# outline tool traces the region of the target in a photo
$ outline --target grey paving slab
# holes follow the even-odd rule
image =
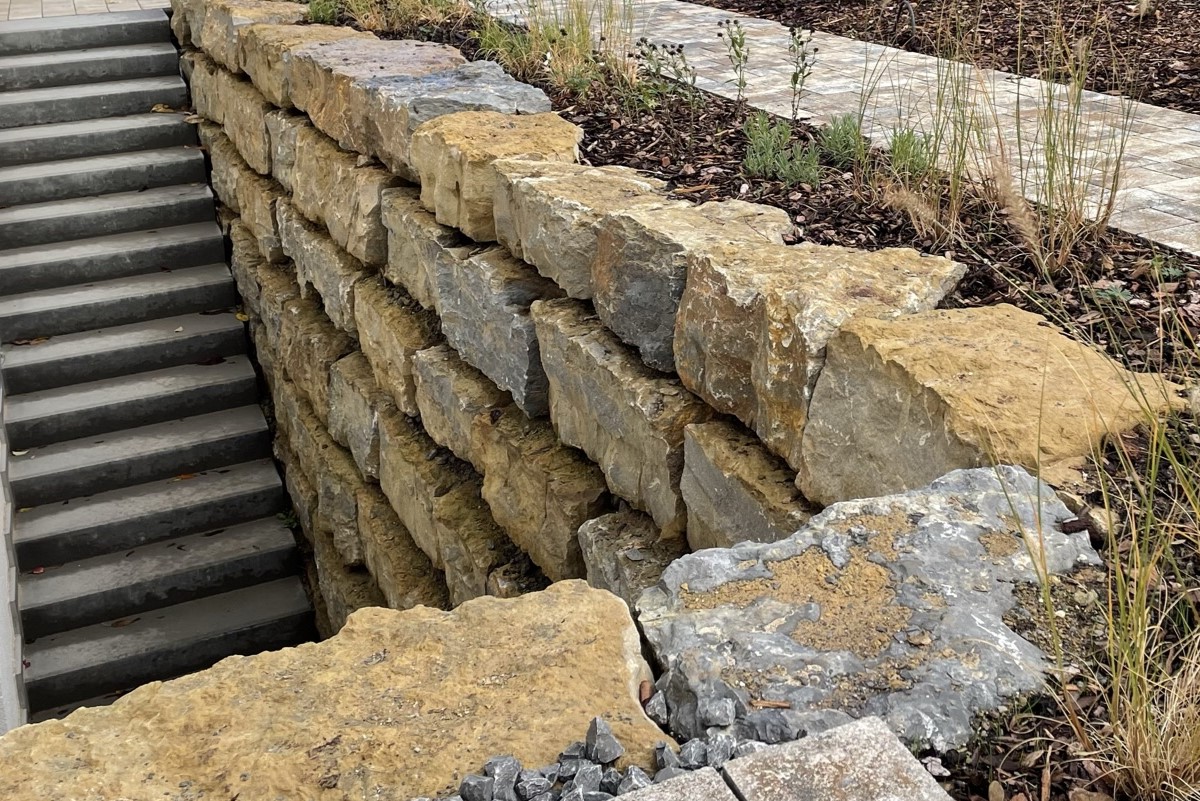
[[[620,797],[625,801],[739,801],[722,778],[713,768],[704,768]]]

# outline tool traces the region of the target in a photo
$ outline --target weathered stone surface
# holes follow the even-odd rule
[[[318,525],[331,534],[333,544],[345,565],[352,567],[361,567],[364,563],[363,545],[358,530],[359,511],[357,504],[358,494],[367,487],[349,452],[335,444],[325,431],[320,434],[324,445],[319,451],[318,470],[313,474],[318,492]]]
[[[636,208],[691,207],[685,201],[667,199],[662,181],[642,176],[635,170],[622,167],[592,167],[570,163],[515,160],[501,160],[494,165],[498,176],[494,201],[494,215],[497,239],[516,257],[533,265],[543,275],[555,281],[571,298],[590,299],[592,295],[592,261],[597,252],[597,236],[601,222],[607,215]]]
[[[284,188],[289,193],[293,192],[294,183],[293,179],[296,160],[296,141],[302,128],[312,128],[305,115],[279,109],[266,114],[265,121],[271,148],[271,174]]]
[[[369,265],[379,266],[387,259],[387,233],[382,223],[380,206],[382,191],[401,183],[399,179],[378,166],[359,166],[357,157],[338,148],[334,142],[313,128],[305,126],[296,131],[295,149],[296,155],[292,175],[293,189],[292,202],[304,216],[325,226],[333,240],[352,255]]]
[[[704,768],[700,770],[687,772],[680,776],[646,788],[622,795],[622,801],[736,801],[736,798],[718,772],[711,768]]]
[[[674,380],[650,370],[578,301],[563,299],[535,302],[531,310],[550,387],[550,416],[562,442],[582,449],[602,469],[612,492],[649,514],[668,536],[682,532],[685,523],[685,510],[678,486],[683,464],[683,428],[690,423],[707,421],[713,411]]]
[[[807,244],[792,247],[733,244],[718,245],[689,253],[687,281],[675,328],[675,364],[683,384],[722,412],[736,416],[756,432],[766,445],[799,470],[801,443],[811,393],[824,362],[826,345],[844,323],[856,316],[887,317],[933,308],[954,287],[966,268],[945,258],[924,256],[914,250],[893,248],[872,252]]]
[[[389,394],[399,409],[410,417],[419,414],[415,399],[415,387],[412,371],[412,360],[417,351],[433,346],[440,339],[437,316],[424,310],[402,291],[386,286],[378,280],[361,281],[355,288],[355,315],[361,349],[371,366],[380,388]]]
[[[698,551],[671,564],[659,585],[643,593],[638,605],[640,623],[661,664],[670,666],[658,684],[666,694],[672,731],[691,737],[715,727],[766,742],[792,740],[801,731],[816,732],[860,716],[879,715],[907,743],[942,751],[965,744],[973,734],[971,717],[1044,687],[1046,656],[1007,627],[1003,616],[1015,607],[1014,585],[1037,582],[1041,569],[1055,575],[1098,560],[1085,534],[1063,535],[1057,524],[1073,516],[1048,487],[1018,467],[955,471],[920,491],[831,505],[786,541]],[[765,699],[789,706],[760,709],[752,703]]]
[[[504,248],[495,247],[475,254],[463,261],[453,258],[436,260],[438,305],[444,335],[462,358],[485,374],[502,389],[511,393],[515,403],[530,417],[544,416],[548,410],[548,384],[539,356],[538,340],[528,311],[533,301],[560,296],[558,287],[512,256]]]
[[[676,203],[617,209],[600,222],[589,278],[600,319],[622,340],[638,348],[647,365],[669,372],[675,371],[674,338],[676,316],[687,278],[687,256],[713,244],[740,244],[750,254],[766,243],[782,245],[783,239],[794,227],[788,214],[777,208],[734,200],[693,206]]]
[[[198,45],[198,37],[199,31],[203,25],[203,15],[207,5],[206,0],[171,0],[172,13],[170,17],[171,30],[177,40],[182,47],[190,45]]]
[[[370,274],[360,261],[341,248],[327,236],[324,229],[309,223],[288,201],[280,200],[276,206],[277,223],[283,252],[293,260],[302,297],[308,297],[310,287],[315,288],[329,318],[338,328],[351,334],[357,334],[354,314],[354,289],[357,283],[366,279]]]
[[[224,108],[219,99],[222,71],[207,55],[199,51],[188,51],[181,55],[181,66],[187,78],[193,107],[200,116],[219,125],[223,123],[222,115]]]
[[[225,131],[248,166],[261,175],[268,175],[271,170],[271,144],[266,123],[266,115],[275,109],[250,82],[222,71],[217,78],[217,92],[214,105],[219,110],[219,116]]]
[[[742,801],[950,801],[950,797],[883,721],[876,717],[869,717],[790,743],[774,746],[725,764],[724,772]]]
[[[687,539],[692,549],[725,548],[747,541],[770,542],[788,538],[818,511],[805,500],[794,485],[795,475],[779,458],[770,453],[754,435],[737,424],[725,420],[687,426],[684,441],[684,466],[680,487],[688,512]]]
[[[284,310],[289,301],[299,298],[299,288],[295,280],[294,271],[284,266],[264,263],[259,268],[257,274],[259,289],[259,312],[263,323],[267,342],[278,358]]]
[[[488,443],[480,434],[476,421],[486,417],[489,424],[499,419],[512,404],[511,397],[476,369],[462,360],[454,349],[447,345],[440,345],[418,352],[413,359],[413,371],[416,389],[415,396],[423,427],[432,439],[481,471],[486,461],[484,451]]]
[[[342,148],[366,155],[373,154],[367,134],[374,124],[371,118],[370,86],[388,78],[420,76],[452,69],[466,62],[461,53],[451,45],[405,40],[356,39],[330,42],[317,42],[296,47],[289,51],[288,76],[290,99],[295,107],[306,112],[316,127],[337,142]]]
[[[409,159],[420,178],[422,204],[434,213],[438,222],[457,228],[474,241],[494,241],[493,201],[498,178],[493,164],[497,159],[514,158],[566,162],[576,162],[582,130],[553,113],[514,116],[485,111],[465,111],[437,117],[419,126],[412,136]]]
[[[1148,377],[1137,378],[1091,347],[1072,341],[1040,316],[1005,305],[992,307],[930,312],[892,321],[854,320],[830,342],[828,365],[815,393],[816,427],[805,433],[799,483],[806,496],[819,503],[886,493],[917,486],[948,470],[1002,462],[1050,470],[1093,452],[1106,434],[1123,431],[1146,419],[1145,406],[1161,409],[1175,389]]]
[[[492,570],[488,577],[487,594],[499,598],[512,598],[531,592],[535,592],[545,589],[551,583],[546,577],[532,562],[526,553],[518,553],[514,559]]]
[[[314,412],[324,425],[328,425],[330,369],[337,360],[353,351],[353,342],[345,333],[338,330],[312,300],[294,299],[286,302],[282,310],[278,354],[286,373],[312,404]]]
[[[238,66],[273,105],[286,109],[293,107],[290,90],[291,78],[291,50],[313,44],[328,43],[350,39],[359,42],[376,39],[375,34],[346,27],[324,25],[257,24],[244,27],[239,31],[238,50]]]
[[[359,489],[357,494],[358,524],[366,565],[379,587],[389,607],[395,609],[407,609],[421,605],[436,608],[447,608],[449,601],[444,577],[435,569],[426,555],[418,548],[386,499],[377,488],[368,486]]]
[[[388,259],[382,270],[384,277],[398,286],[403,286],[422,307],[435,310],[439,308],[436,282],[438,273],[451,268],[437,266],[442,259],[464,260],[474,248],[457,230],[439,224],[431,213],[420,204],[420,189],[405,187],[385,190],[382,194],[382,214],[383,222],[388,231]]]
[[[273,447],[276,457],[283,467],[284,483],[293,513],[305,539],[311,547],[315,540],[315,527],[318,504],[318,495],[312,480],[304,473],[295,454],[286,438],[281,436],[276,438]]]
[[[212,166],[211,178],[214,190],[221,202],[240,215],[242,222],[253,236],[264,259],[274,263],[286,261],[279,237],[275,211],[276,202],[285,195],[281,186],[271,179],[258,175],[243,160],[232,142],[219,127],[202,123],[199,127],[201,142],[208,150]]]
[[[365,569],[356,569],[346,565],[335,545],[333,535],[318,521],[315,532],[313,555],[318,580],[317,589],[323,599],[331,628],[335,632],[341,629],[350,614],[362,608],[385,606],[385,600],[373,577]]]
[[[240,72],[238,55],[241,32],[252,23],[289,24],[303,21],[307,15],[307,6],[303,4],[265,0],[205,0],[200,25],[193,21],[189,23],[194,42],[200,47],[216,62],[232,72]],[[198,31],[199,39],[194,39]]]
[[[231,270],[244,308],[247,313],[254,316],[260,316],[260,298],[261,290],[258,281],[258,271],[264,263],[258,248],[256,239],[246,226],[238,219],[230,227],[231,254]]]
[[[419,125],[439,116],[464,111],[490,111],[508,115],[544,113],[551,110],[550,101],[543,91],[513,78],[496,62],[478,61],[414,76],[398,75],[372,76],[361,81],[369,90],[369,107],[365,117],[365,137],[368,150],[396,173],[416,183],[418,176],[411,164],[410,151],[412,135]]]
[[[471,468],[434,443],[418,424],[395,412],[380,412],[380,487],[416,543],[437,568],[444,570],[451,602],[456,605],[485,593],[490,572],[515,557],[516,548],[495,522],[481,496],[481,480]]]
[[[389,408],[393,401],[379,388],[366,356],[356,351],[338,361],[331,367],[330,388],[329,432],[335,441],[348,448],[358,468],[365,477],[378,479],[379,455],[379,439],[378,416],[380,408]]]
[[[213,668],[174,681],[145,685],[108,706],[81,710],[66,719],[18,729],[0,739],[0,752],[8,765],[21,766],[0,779],[0,793],[6,798],[40,798],[46,801],[180,797],[181,782],[194,797],[260,799],[277,798],[349,801],[368,795],[380,801],[407,801],[414,797],[444,797],[456,791],[459,780],[498,753],[511,754],[526,765],[553,763],[563,744],[580,735],[594,716],[604,717],[627,749],[627,761],[648,766],[661,732],[642,714],[637,696],[639,683],[651,676],[627,610],[617,598],[571,581],[514,600],[478,600],[448,613],[428,608],[407,610],[365,609],[355,613],[337,637],[325,642],[223,661]],[[531,642],[543,657],[530,659]]]
[[[632,608],[643,591],[658,582],[667,566],[687,552],[687,545],[682,536],[663,536],[661,531],[647,515],[633,510],[626,510],[594,518],[584,523],[578,530],[578,539],[586,569],[588,583],[594,587],[610,591],[622,598]]]

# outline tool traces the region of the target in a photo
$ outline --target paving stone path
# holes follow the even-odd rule
[[[1124,126],[1128,126],[1123,173],[1112,225],[1122,230],[1194,254],[1200,254],[1200,116],[1091,92],[1084,92],[1080,130],[1093,149],[1078,156],[1079,172],[1093,186],[1092,197],[1099,200],[1109,170],[1103,163]],[[836,115],[863,110],[865,133],[882,144],[896,125],[930,132],[934,119],[932,107],[940,85],[945,88],[953,71],[949,61],[819,32],[813,35],[812,46],[820,49],[800,103],[802,117],[823,124]],[[737,87],[724,42],[717,37],[721,20],[738,19],[745,30],[749,51],[745,97],[749,105],[787,118],[791,113],[789,34],[785,26],[679,0],[637,0],[634,4],[634,37],[645,36],[657,43],[683,44],[689,61],[697,70],[697,87],[721,96],[736,99]],[[988,154],[1003,152],[1027,198],[1038,199],[1044,170],[1037,140],[1039,100],[1047,90],[1064,97],[1066,88],[1001,72],[960,66],[958,84],[966,86],[991,141]],[[505,0],[490,0],[494,14],[511,19],[521,19],[520,4]],[[873,87],[865,100],[863,86]]]
[[[170,0],[0,0],[0,21],[68,16],[112,12],[121,12],[170,7]]]

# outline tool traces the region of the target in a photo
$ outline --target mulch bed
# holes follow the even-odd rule
[[[1151,104],[1191,112],[1200,112],[1200,4],[1193,0],[1154,0],[1144,15],[1137,14],[1137,0],[975,0],[805,0],[693,0],[701,4],[804,28],[888,45],[929,55],[954,56],[955,29],[972,31],[968,57],[957,56],[981,66],[1047,79],[1061,79],[1049,65],[1063,64],[1062,48],[1075,46],[1082,32],[1095,30],[1092,76],[1088,87],[1101,92],[1117,92]],[[1064,29],[1066,37],[1050,34]]]

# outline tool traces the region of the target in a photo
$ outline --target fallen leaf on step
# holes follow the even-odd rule
[[[195,478],[197,474],[193,473],[183,473],[185,474],[180,474],[174,477],[172,480],[179,481]]]
[[[198,124],[204,120],[200,115],[196,114],[190,114],[185,117],[184,120],[186,123],[193,124]]]
[[[25,339],[17,339],[12,341],[13,345],[23,346],[32,345],[37,345],[48,341],[49,337],[35,337],[37,338]]]
[[[152,107],[151,111],[155,113],[174,113],[178,110],[168,106],[170,105],[159,103],[161,104],[156,104]]]
[[[245,322],[250,319],[248,315],[242,312],[238,312],[235,316],[239,321]]]
[[[15,451],[15,450],[11,452],[13,456],[23,456],[27,454],[28,450]]]
[[[175,334],[176,333],[182,333],[184,330],[183,326],[181,326],[174,329]]]
[[[33,568],[30,572],[35,575],[40,575],[45,572],[45,568],[41,566]]]
[[[140,617],[133,617],[129,618],[124,618],[111,622],[109,625],[114,628],[124,627],[140,620]]]

